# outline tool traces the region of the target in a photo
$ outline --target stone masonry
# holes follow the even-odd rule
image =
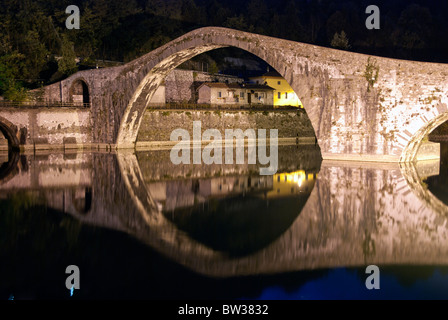
[[[62,81],[43,89],[43,97],[60,101],[70,101],[74,81],[83,80],[87,85],[91,102],[92,142],[107,143],[119,148],[134,148],[144,113],[153,95],[169,73],[182,63],[203,52],[229,46],[245,50],[263,59],[285,78],[302,101],[316,134],[324,159],[369,160],[373,161],[406,162],[413,161],[423,137],[448,119],[448,69],[446,64],[418,62],[376,57],[279,39],[225,28],[207,27],[192,31],[133,61],[121,66],[94,70],[81,71]]]

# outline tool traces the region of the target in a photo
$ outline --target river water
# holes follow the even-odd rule
[[[283,299],[448,299],[448,246],[446,161],[428,161],[410,165],[322,161],[318,146],[310,145],[278,146],[279,166],[276,175],[264,176],[259,174],[260,165],[239,164],[213,165],[175,165],[170,161],[169,150],[140,151],[135,153],[80,152],[27,154],[10,154],[0,168],[0,299]],[[79,289],[69,290],[66,286],[66,267],[76,265],[80,271]],[[378,289],[367,289],[366,282],[374,283],[365,269],[370,265],[378,266]]]

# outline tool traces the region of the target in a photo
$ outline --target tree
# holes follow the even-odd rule
[[[58,71],[63,74],[68,76],[76,72],[77,70],[76,60],[76,56],[74,51],[74,47],[73,43],[69,40],[65,33],[62,37],[61,50],[61,57],[58,62]]]
[[[219,70],[218,71],[218,67],[215,61],[211,61],[209,69],[209,73],[213,75],[217,74]]]
[[[253,26],[254,32],[264,34],[267,26],[268,25],[269,13],[266,3],[262,0],[251,0],[247,5],[247,10],[248,24]]]
[[[20,71],[22,63],[25,59],[24,55],[19,53],[16,51],[11,53],[5,54],[0,56],[0,95],[8,100],[15,101],[24,101],[27,97],[27,90],[23,87],[21,82],[16,79],[16,78],[20,77],[21,71]]]
[[[21,80],[23,72],[26,68],[26,56],[17,50],[13,50],[8,37],[5,33],[4,37],[0,37],[0,96],[2,96],[8,100],[15,101],[21,101],[26,99],[27,95],[26,89],[24,88]]]
[[[241,13],[239,16],[229,17],[227,19],[224,25],[226,27],[239,30],[244,31],[248,30],[248,27],[244,17]]]
[[[423,49],[427,47],[427,44],[431,42],[432,36],[435,32],[433,25],[433,19],[431,13],[428,8],[420,6],[416,4],[411,4],[402,11],[399,18],[396,29],[391,36],[396,47],[413,50],[418,49]]]
[[[30,30],[25,36],[23,40],[23,44],[20,52],[24,54],[26,58],[26,67],[24,77],[25,77],[32,81],[36,80],[39,76],[39,74],[43,69],[47,62],[48,52],[45,45],[41,42],[38,31]]]
[[[347,37],[345,32],[342,30],[340,34],[336,32],[333,37],[331,44],[332,47],[341,49],[346,50],[350,49],[351,45],[350,47],[349,41]]]

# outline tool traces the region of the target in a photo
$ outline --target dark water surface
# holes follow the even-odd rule
[[[258,165],[172,165],[168,151],[142,151],[135,153],[46,153],[33,155],[13,154],[0,166],[0,299],[319,299],[448,299],[448,222],[446,161],[431,161],[412,165],[355,163],[322,161],[318,146],[279,146],[279,167],[276,175],[260,176]],[[80,288],[72,293],[65,286],[68,265],[77,265],[80,271]],[[380,272],[380,289],[366,289],[367,265],[378,265]]]

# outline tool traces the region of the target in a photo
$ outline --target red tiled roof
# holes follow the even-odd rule
[[[200,85],[200,87],[205,86],[207,86],[211,88],[238,89],[242,89],[261,90],[275,90],[275,89],[266,85],[256,84],[246,84],[230,83],[210,82],[206,82]]]

